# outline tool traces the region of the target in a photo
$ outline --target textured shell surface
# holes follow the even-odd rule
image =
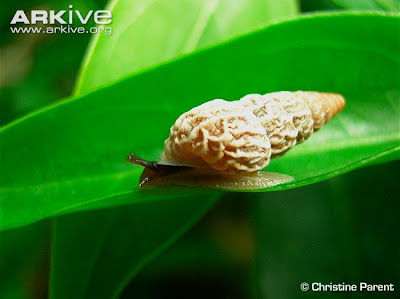
[[[180,116],[170,130],[170,134],[165,143],[164,151],[159,160],[160,164],[189,166],[196,167],[209,167],[226,174],[233,174],[244,171],[249,172],[257,171],[267,166],[272,158],[282,155],[291,148],[307,139],[345,106],[344,98],[340,94],[323,93],[307,91],[299,91],[295,92],[281,91],[263,95],[257,94],[249,94],[236,101],[227,101],[220,99],[212,100],[194,108]]]

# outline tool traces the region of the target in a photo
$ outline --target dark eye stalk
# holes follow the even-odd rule
[[[191,167],[183,166],[176,166],[160,164],[156,162],[150,161],[145,160],[138,157],[133,153],[130,153],[126,159],[126,161],[132,164],[141,166],[145,168],[140,178],[139,188],[142,188],[145,184],[158,179],[159,178],[173,174],[182,171],[187,170]]]

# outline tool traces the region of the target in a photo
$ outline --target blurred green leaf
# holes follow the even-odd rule
[[[399,12],[400,10],[400,1],[398,0],[331,0],[332,2],[333,3],[339,6],[349,10],[368,10],[370,11],[375,10],[393,12]]]
[[[50,245],[50,225],[49,221],[41,221],[32,225],[12,230],[0,232],[0,298],[14,299],[12,298],[21,299],[44,298],[46,294],[48,273],[49,267],[48,260]]]
[[[337,10],[338,6],[332,3],[332,0],[300,0],[299,2],[301,9],[302,12],[316,11],[327,10]]]
[[[300,284],[316,282],[338,284],[342,283],[359,285],[360,282],[375,283],[394,283],[400,280],[399,268],[400,264],[400,240],[397,236],[400,223],[398,213],[400,207],[399,190],[396,186],[398,179],[397,175],[400,164],[396,162],[362,169],[321,183],[289,191],[256,195],[257,199],[253,201],[254,227],[256,236],[255,277],[258,287],[259,298],[310,298],[310,291],[304,292],[300,290]],[[376,292],[352,292],[350,298],[376,298]],[[328,292],[319,292],[317,298],[332,298],[336,295]],[[396,292],[381,293],[381,298],[397,298]]]
[[[291,188],[321,180],[370,163],[382,157],[397,159],[399,136],[398,120],[399,110],[399,50],[398,17],[380,14],[336,14],[307,17],[274,25],[260,31],[124,80],[84,96],[35,113],[2,129],[1,138],[5,145],[1,149],[2,174],[1,221],[2,228],[16,227],[47,217],[68,212],[146,201],[167,200],[177,196],[186,196],[195,192],[210,193],[215,191],[176,187],[140,190],[135,186],[142,169],[125,163],[124,158],[131,149],[148,159],[156,159],[161,152],[170,126],[178,115],[192,107],[212,98],[236,99],[247,93],[256,92],[262,93],[274,90],[317,90],[339,92],[345,96],[348,102],[346,109],[306,143],[298,146],[285,156],[272,162],[268,170],[284,172],[295,177],[296,182],[279,186],[278,189]]]
[[[137,204],[134,209],[123,207],[93,211],[57,217],[54,229],[53,252],[53,262],[50,298],[105,298],[114,298],[120,293],[129,281],[147,262],[172,243],[197,221],[215,201],[215,195],[205,199],[201,194],[188,198],[184,197],[161,202],[143,203]]]
[[[23,10],[27,13],[33,9],[67,10],[72,1],[66,0],[22,0],[17,2],[13,1],[4,2],[0,11],[0,26],[1,30],[0,43],[0,62],[1,66],[0,81],[0,127],[37,109],[55,102],[64,97],[69,96],[72,92],[75,80],[81,61],[90,38],[90,34],[13,34],[10,29],[10,21],[17,10]],[[106,0],[85,0],[83,1],[74,1],[73,7],[85,15],[90,10],[103,9]],[[85,26],[95,26],[92,17]],[[79,22],[75,21],[71,26],[78,26]]]
[[[108,36],[103,34],[96,36],[92,41],[86,56],[77,85],[76,91],[81,94],[137,72],[162,63],[177,57],[228,39],[261,27],[277,18],[293,15],[297,12],[297,1],[293,0],[272,1],[268,0],[237,0],[233,2],[229,0],[193,0],[189,1],[173,0],[154,0],[134,1],[114,0],[109,7],[114,17],[112,25],[113,34]]]
[[[0,125],[2,126],[26,114],[60,99],[71,94],[72,89],[75,76],[89,39],[88,35],[66,35],[47,36],[43,39],[26,35],[20,36],[16,35],[14,41],[6,47],[1,49],[8,52],[8,57],[16,57],[7,61],[7,65],[2,65],[3,75],[7,77],[10,81],[7,85],[1,88],[0,111]],[[20,67],[27,69],[18,75],[14,69],[17,62]],[[24,59],[18,58],[21,52],[26,52],[28,53]],[[28,46],[33,43],[35,47]],[[29,39],[35,40],[31,43]],[[17,53],[15,48],[19,49]]]

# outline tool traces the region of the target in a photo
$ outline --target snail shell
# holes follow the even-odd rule
[[[271,158],[279,157],[296,145],[308,139],[314,132],[318,130],[335,115],[342,110],[345,104],[344,98],[338,94],[307,91],[299,91],[293,92],[284,91],[269,93],[264,95],[254,94],[247,95],[237,101],[227,101],[220,99],[212,100],[194,108],[180,116],[170,130],[170,136],[166,139],[164,150],[158,162],[151,167],[141,164],[144,160],[139,159],[132,154],[128,157],[128,161],[135,164],[139,164],[146,167],[141,179],[141,186],[146,182],[157,178],[159,185],[173,184],[234,189],[253,189],[264,188],[294,180],[288,175],[258,172],[269,164]]]
[[[242,171],[252,172],[257,171],[267,166],[270,160],[283,154],[293,147],[309,138],[313,132],[318,130],[345,106],[343,96],[336,94],[296,91],[298,92],[272,92],[264,95],[254,94],[246,95],[238,101],[229,102],[219,99],[211,101],[194,108],[180,116],[171,128],[169,137],[165,142],[165,148],[159,160],[160,164],[189,166],[194,167],[209,167],[228,174],[232,174]]]

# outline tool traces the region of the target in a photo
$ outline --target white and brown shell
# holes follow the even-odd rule
[[[269,164],[271,158],[279,157],[296,145],[308,139],[314,132],[318,130],[335,115],[342,110],[345,104],[344,98],[338,94],[307,91],[299,91],[293,92],[283,91],[270,93],[264,95],[254,94],[247,95],[237,101],[227,101],[220,99],[212,100],[194,108],[180,116],[170,130],[170,134],[165,143],[165,147],[157,165],[164,165],[185,166],[193,172],[192,168],[201,169],[202,177],[206,173],[210,173],[214,176],[220,175],[224,180],[237,181],[239,177],[251,177],[250,173],[255,173],[264,168]],[[271,185],[262,183],[257,187],[264,188]],[[206,185],[221,187],[216,182]],[[198,176],[194,181],[200,181]]]

